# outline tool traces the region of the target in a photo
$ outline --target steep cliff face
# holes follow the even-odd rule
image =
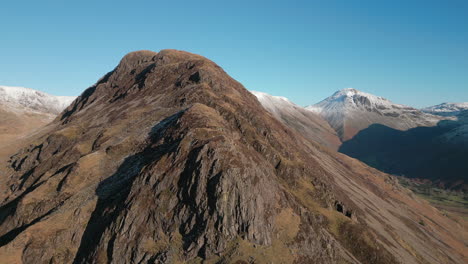
[[[180,51],[164,50],[160,52],[142,51],[127,54],[117,67],[88,89],[45,130],[33,139],[2,168],[8,177],[1,179],[0,236],[0,257],[9,263],[193,263],[204,261],[209,263],[463,263],[466,259],[466,248],[462,241],[463,227],[443,215],[423,201],[413,198],[390,177],[345,156],[323,148],[280,123],[262,107],[255,97],[214,63],[200,56]]]

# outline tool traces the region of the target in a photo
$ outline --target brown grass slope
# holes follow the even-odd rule
[[[41,112],[33,112],[26,109],[18,111],[17,109],[13,109],[8,105],[4,105],[0,104],[0,164],[6,162],[10,156],[16,152],[21,144],[28,141],[29,136],[37,132],[53,120],[56,114],[53,114]],[[2,175],[3,170],[0,170],[0,181],[5,178]]]
[[[142,51],[127,54],[115,69],[88,89],[49,126],[33,139],[2,168],[9,177],[3,181],[0,210],[0,259],[6,263],[313,263],[464,263],[466,259],[465,232],[461,225],[445,217],[425,202],[413,197],[390,177],[346,156],[324,149],[285,126],[263,109],[255,97],[214,63],[200,56],[181,51],[165,50],[160,52]]]
[[[0,146],[4,146],[12,143],[16,140],[22,137],[26,136],[32,132],[44,126],[48,123],[52,121],[55,115],[45,113],[25,111],[18,112],[16,111],[12,111],[6,106],[0,105]]]

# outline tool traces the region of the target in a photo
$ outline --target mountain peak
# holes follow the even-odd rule
[[[373,102],[378,103],[387,102],[391,103],[388,99],[368,93],[358,90],[354,88],[345,88],[336,92],[331,96],[325,100],[329,99],[331,100],[338,99],[342,99],[356,97],[364,97],[368,99]],[[352,100],[348,102],[353,102]]]
[[[453,103],[447,102],[445,103],[444,103],[433,106],[428,107],[421,109],[424,112],[430,113],[435,115],[446,116],[455,116],[466,110],[468,110],[468,102]]]
[[[255,95],[261,102],[263,101],[270,100],[270,101],[274,100],[277,102],[285,102],[285,103],[294,105],[296,105],[287,98],[282,96],[274,96],[263,92],[257,91],[251,91],[251,93]]]
[[[432,115],[426,114],[414,108],[404,105],[396,104],[385,98],[357,90],[353,88],[346,88],[336,92],[331,96],[316,104],[305,108],[319,114],[328,121],[330,125],[334,128],[343,140],[348,140],[361,130],[375,123],[383,124],[396,129],[405,130],[417,126],[431,126],[436,124],[441,119]]]
[[[13,111],[21,111],[19,112],[28,111],[46,113],[55,115],[59,113],[71,103],[76,97],[68,96],[56,96],[48,94],[44,92],[38,91],[30,88],[20,87],[4,86],[0,86],[0,104],[8,105],[8,108]]]
[[[118,74],[122,74],[127,73],[136,69],[140,65],[148,64],[152,67],[184,62],[191,61],[198,61],[209,62],[215,65],[215,63],[204,57],[199,55],[194,54],[189,52],[172,49],[165,49],[158,52],[148,50],[144,50],[134,51],[124,55],[120,62],[115,70],[118,71]]]
[[[137,51],[131,52],[125,55],[121,60],[118,66],[123,65],[134,65],[140,63],[151,61],[151,60],[159,53],[151,51],[147,50],[139,50],[141,51]]]
[[[362,92],[354,88],[344,88],[340,90],[335,93],[336,94],[342,94],[351,95],[360,93]]]
[[[129,53],[123,57],[117,67],[100,79],[97,83],[86,90],[76,101],[60,118],[63,122],[68,122],[80,112],[85,112],[89,105],[99,106],[99,108],[110,107],[111,104],[125,104],[131,101],[135,104],[159,97],[163,94],[167,95],[169,101],[161,103],[160,107],[177,102],[180,107],[187,106],[201,99],[202,94],[216,95],[218,97],[230,95],[234,98],[240,99],[240,94],[245,95],[253,102],[254,97],[249,93],[236,81],[228,76],[224,70],[215,63],[205,57],[188,52],[170,49],[166,49],[158,52],[143,50]]]

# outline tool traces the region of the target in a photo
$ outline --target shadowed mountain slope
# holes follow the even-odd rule
[[[437,105],[424,108],[420,109],[424,112],[430,113],[435,115],[448,116],[455,116],[463,112],[464,111],[468,111],[468,102],[463,102],[459,103],[444,103]]]
[[[373,167],[385,172],[412,178],[428,179],[447,188],[468,191],[466,184],[468,180],[468,164],[467,160],[468,154],[468,133],[461,131],[466,127],[466,123],[462,121],[447,121],[440,122],[436,127],[419,127],[403,131],[398,130],[382,125],[375,124],[359,132],[354,138],[343,143],[339,151],[364,162]]]
[[[250,263],[464,263],[467,259],[463,237],[467,234],[462,225],[448,218],[398,185],[393,178],[344,155],[329,151],[285,126],[265,110],[255,97],[214,63],[200,56],[175,50],[164,50],[160,52],[142,51],[127,54],[115,69],[89,88],[50,125],[15,154],[2,170],[9,176],[1,181],[0,230],[0,258],[9,263],[186,263]]]

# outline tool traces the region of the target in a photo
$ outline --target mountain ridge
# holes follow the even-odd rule
[[[437,115],[448,116],[455,116],[459,114],[464,111],[468,110],[468,102],[453,103],[445,102],[447,103],[443,103],[436,105],[423,108],[421,110],[425,112]]]
[[[52,95],[36,90],[30,88],[6,86],[0,86],[0,103],[8,105],[12,111],[27,111],[45,113],[53,114],[57,115],[73,101],[77,98],[73,96],[56,96]]]
[[[266,93],[255,91],[251,91],[257,98],[266,110],[289,127],[293,128],[307,138],[332,149],[337,150],[340,144],[340,140],[332,127],[322,118],[318,115],[307,110],[295,104],[285,97],[277,96],[273,96]]]
[[[13,151],[18,142],[24,139],[29,135],[40,129],[49,123],[69,104],[77,97],[52,96],[46,93],[28,88],[5,86],[0,86],[0,157],[5,156]]]
[[[361,130],[366,128],[370,125],[376,123],[386,125],[395,129],[404,130],[419,126],[433,126],[444,118],[424,113],[417,109],[407,106],[394,103],[384,98],[356,90],[352,88],[347,88],[336,92],[331,96],[316,104],[306,107],[306,109],[320,114],[338,133],[342,141],[349,140]]]
[[[461,237],[465,233],[460,226],[423,201],[413,197],[390,176],[370,168],[356,160],[321,147],[285,125],[271,115],[254,96],[213,62],[198,55],[172,50],[135,52],[125,56],[116,68],[87,90],[56,118],[48,128],[25,145],[7,164],[8,178],[0,182],[4,191],[0,196],[0,255],[10,263],[32,262],[39,263],[178,263],[186,261],[202,261],[218,263],[278,262],[293,263],[321,262],[376,263],[463,263],[467,256]]]

